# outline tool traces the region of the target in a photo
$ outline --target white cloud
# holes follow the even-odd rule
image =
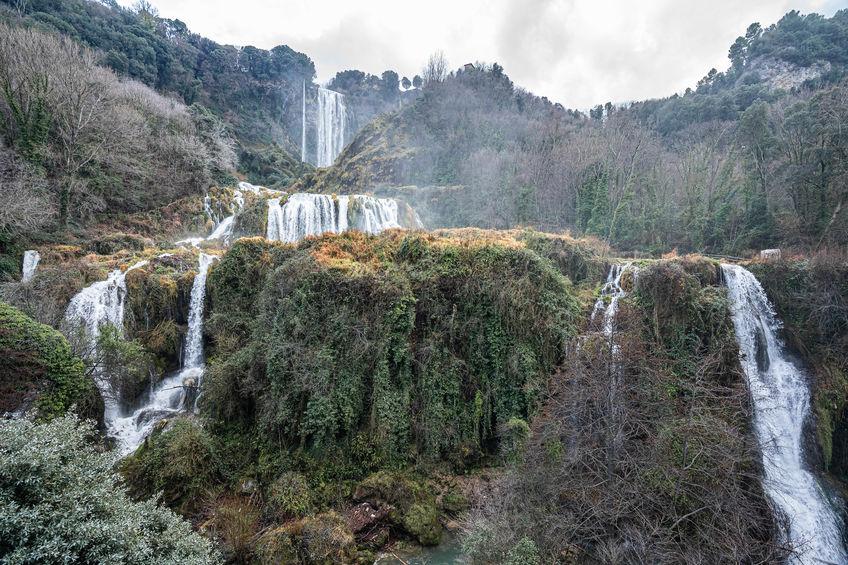
[[[500,62],[516,84],[570,107],[582,108],[608,101],[624,101],[664,96],[691,86],[712,67],[723,69],[727,66],[726,52],[732,42],[754,20],[767,27],[792,8],[805,12],[816,11],[828,15],[848,5],[848,0],[637,0],[433,0],[413,3],[394,0],[267,0],[152,0],[164,17],[181,19],[194,31],[222,43],[270,48],[281,43],[306,53],[315,61],[319,80],[325,81],[341,70],[354,68],[377,74],[389,68],[409,77],[419,72],[430,53],[443,49],[454,68],[475,61]]]

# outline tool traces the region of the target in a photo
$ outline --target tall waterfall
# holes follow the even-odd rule
[[[206,282],[209,267],[217,257],[202,253],[199,257],[199,268],[193,282],[191,293],[188,326],[183,352],[183,368],[161,380],[150,393],[148,400],[131,413],[116,417],[111,427],[112,434],[117,438],[120,451],[124,455],[133,452],[151,431],[156,422],[170,415],[192,408],[194,395],[187,395],[187,391],[191,391],[195,394],[199,389],[204,371],[203,340],[203,324]]]
[[[22,268],[22,282],[28,282],[33,277],[40,259],[40,255],[38,251],[34,250],[27,250],[24,254]]]
[[[97,353],[97,343],[102,327],[108,323],[113,326],[123,335],[124,307],[126,296],[126,273],[146,265],[148,261],[140,261],[125,271],[118,269],[111,272],[106,280],[96,282],[82,290],[72,298],[65,312],[64,323],[66,332],[72,335],[80,329],[83,333],[82,338],[86,341],[88,350],[96,357]],[[115,392],[100,374],[95,372],[94,378],[104,400],[105,408],[104,420],[110,435],[115,435],[114,423],[120,414],[120,406]]]
[[[347,114],[344,96],[338,92],[318,87],[317,141],[316,166],[321,167],[331,166],[344,147],[346,131]]]
[[[284,205],[280,205],[280,198],[268,199],[267,239],[291,243],[298,241],[305,237],[329,232],[339,233],[352,229],[371,234],[377,234],[387,229],[400,227],[398,205],[397,201],[390,199],[380,199],[363,195],[342,195],[335,198],[329,195],[300,193],[290,195]]]
[[[306,163],[306,85],[304,80],[302,84],[302,133],[301,156],[301,161]]]
[[[803,462],[802,430],[809,411],[810,397],[806,374],[790,356],[778,334],[781,325],[762,287],[753,274],[740,266],[725,264],[722,268],[729,293],[732,315],[743,367],[752,398],[755,430],[763,453],[764,487],[772,502],[788,520],[788,531],[783,533],[799,553],[794,562],[803,564],[846,563],[848,559],[841,537],[841,520],[828,502],[825,494],[813,474],[806,469]]]

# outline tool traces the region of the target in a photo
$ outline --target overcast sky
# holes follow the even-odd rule
[[[354,68],[376,74],[390,68],[411,79],[434,50],[444,50],[452,68],[474,61],[499,62],[516,84],[568,107],[584,109],[606,101],[622,102],[669,95],[694,85],[711,67],[726,69],[729,44],[754,20],[767,27],[791,9],[829,15],[848,6],[848,0],[420,0],[413,2],[401,0],[151,0],[162,16],[183,20],[191,30],[221,43],[269,48],[283,43],[310,56],[316,65],[319,82],[327,82],[337,71]],[[134,0],[121,0],[125,6]]]

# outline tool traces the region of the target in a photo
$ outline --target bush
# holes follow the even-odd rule
[[[152,500],[132,502],[113,470],[114,456],[99,451],[87,440],[95,433],[90,423],[82,423],[72,414],[41,424],[26,419],[0,421],[0,554],[7,563],[164,563],[218,563],[220,559],[210,542],[192,531],[190,525],[168,510],[160,507]]]
[[[270,516],[277,520],[282,520],[288,517],[299,517],[308,513],[312,505],[310,488],[303,475],[293,472],[287,472],[282,475],[271,484],[266,501],[266,507]]]
[[[148,497],[161,492],[162,499],[167,505],[183,514],[190,514],[198,509],[205,496],[219,484],[219,467],[211,438],[200,425],[189,419],[181,418],[171,422],[163,420],[137,451],[122,462],[121,469],[133,495],[139,497]]]
[[[229,560],[241,563],[249,562],[254,550],[254,540],[259,528],[260,512],[256,505],[250,500],[245,498],[232,496],[224,498],[218,502],[214,508],[213,521],[215,533],[221,544]]]

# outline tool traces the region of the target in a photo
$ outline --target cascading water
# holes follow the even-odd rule
[[[344,147],[346,131],[347,115],[345,100],[343,95],[331,90],[318,87],[317,141],[316,166],[321,167],[331,166]]]
[[[302,133],[301,156],[301,161],[306,163],[306,85],[304,80],[302,84]]]
[[[187,395],[187,391],[197,391],[200,387],[204,371],[203,340],[203,322],[207,273],[210,266],[217,257],[201,253],[199,259],[199,268],[192,285],[187,333],[185,339],[182,370],[168,376],[160,381],[151,392],[146,403],[136,409],[130,414],[115,418],[111,427],[112,434],[117,438],[121,454],[127,454],[135,450],[150,432],[155,424],[163,418],[193,407],[191,396]]]
[[[394,199],[380,199],[365,195],[341,196],[334,198],[330,195],[297,193],[291,195],[281,207],[279,198],[268,199],[267,239],[292,243],[309,236],[330,232],[339,233],[352,229],[375,235],[387,229],[400,228],[398,204]]]
[[[613,334],[615,318],[618,307],[619,300],[626,295],[621,285],[621,278],[623,274],[630,267],[629,263],[625,265],[615,264],[611,266],[607,279],[595,304],[590,318],[593,322],[597,315],[603,312],[604,316],[604,332],[608,337]],[[605,302],[607,297],[609,297],[609,303]]]
[[[230,243],[234,226],[236,215],[244,208],[244,198],[243,193],[239,190],[235,190],[233,196],[233,200],[230,206],[232,213],[219,222],[215,222],[216,225],[213,231],[205,240],[220,240],[227,244]],[[186,242],[190,242],[194,245],[203,240],[195,237],[188,240],[182,240]],[[248,183],[238,183],[241,190],[243,184],[249,190],[253,191],[254,187]],[[207,204],[207,215],[211,213]]]
[[[31,280],[35,273],[38,264],[40,260],[40,254],[35,250],[27,250],[24,254],[22,268],[22,282],[27,282]]]
[[[806,375],[800,366],[791,358],[778,334],[781,325],[762,287],[752,273],[740,266],[725,264],[722,269],[728,290],[732,314],[742,365],[750,391],[754,413],[754,427],[763,453],[764,487],[771,500],[788,522],[788,530],[784,534],[798,554],[791,561],[804,564],[833,563],[848,563],[848,556],[842,543],[841,520],[829,503],[823,490],[814,476],[803,465],[802,430],[809,411],[810,398]]]
[[[126,273],[144,266],[149,262],[141,261],[124,271],[117,269],[111,272],[106,280],[96,282],[82,290],[70,300],[64,318],[65,331],[72,336],[81,329],[90,356],[97,357],[97,342],[103,326],[110,323],[123,336],[124,306],[126,295]],[[109,434],[115,434],[113,424],[120,414],[120,406],[115,393],[102,375],[95,371],[94,378],[104,400],[105,408],[104,418]]]

